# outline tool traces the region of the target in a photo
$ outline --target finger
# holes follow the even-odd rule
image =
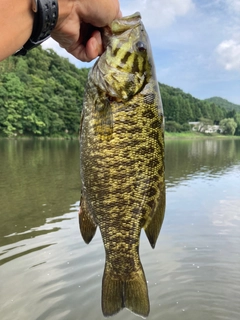
[[[120,9],[116,17],[116,19],[118,19],[122,18],[122,13]]]
[[[89,41],[88,41],[86,49],[91,51],[97,49],[97,55],[101,55],[103,52],[103,46],[102,39],[100,31],[96,30],[92,33],[90,40],[90,44]],[[89,44],[90,46],[88,49]],[[92,47],[93,45],[93,49]]]
[[[102,52],[102,47],[99,43],[95,37],[91,37],[88,41],[86,45],[85,52],[86,50],[86,55],[90,61],[94,59],[99,56]]]
[[[86,45],[80,44],[72,50],[68,50],[68,52],[75,56],[78,60],[79,59],[84,62],[89,62],[98,57],[103,51],[101,35],[99,31],[94,31],[91,36],[89,40],[87,41]]]
[[[76,58],[79,60],[81,60],[83,62],[89,62],[93,59],[92,58],[91,56],[90,58],[86,51],[86,47],[83,45],[81,44],[78,46],[73,50],[66,50]]]

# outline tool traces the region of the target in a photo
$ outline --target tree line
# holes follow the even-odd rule
[[[164,113],[166,124],[166,130],[171,132],[176,132],[187,131],[191,130],[189,122],[201,122],[205,125],[220,125],[224,134],[234,134],[240,135],[240,114],[235,109],[231,110],[227,110],[223,107],[216,104],[210,101],[204,100],[200,100],[195,98],[189,94],[185,93],[180,89],[171,87],[164,84],[160,84],[160,89],[163,102],[164,109]]]
[[[52,50],[44,50],[40,47],[30,51],[27,56],[21,57],[10,57],[0,63],[0,134],[7,136],[15,135],[54,136],[75,135],[78,131],[80,119],[80,114],[82,106],[84,90],[88,72],[87,68],[79,69],[69,63],[68,59],[60,57]]]
[[[10,57],[0,63],[0,136],[52,136],[76,136],[79,130],[80,112],[81,114],[85,86],[89,69],[85,68],[79,69],[68,61],[68,59],[58,56],[52,49],[44,50],[40,47],[30,51],[27,56],[21,57]],[[235,111],[229,111],[215,104],[197,99],[179,89],[174,88],[163,84],[159,84],[162,97],[166,122],[166,129],[169,131],[186,131],[190,130],[188,121],[197,121],[205,119],[219,125],[223,119],[228,124],[227,118],[232,120],[236,125],[235,134],[240,134],[240,114]]]

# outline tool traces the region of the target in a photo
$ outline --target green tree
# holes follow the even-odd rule
[[[199,102],[195,103],[193,103],[191,109],[192,107],[193,119],[194,121],[198,121],[202,116],[201,109],[201,103]]]
[[[87,68],[79,69],[69,63],[68,59],[60,57],[52,50],[44,50],[40,47],[30,51],[25,57],[10,57],[0,63],[0,134],[9,136],[19,134],[48,136],[55,135],[78,134],[80,118],[86,81],[89,70]]]
[[[167,121],[165,124],[165,130],[168,132],[180,132],[181,130],[181,125],[178,123],[174,121]]]
[[[224,134],[234,135],[236,129],[238,125],[237,124],[234,120],[233,118],[228,118],[221,120],[220,125],[221,129],[222,129]]]
[[[192,120],[193,119],[193,115],[190,105],[189,101],[184,101],[186,102],[182,103],[181,111],[179,113],[179,123],[182,124],[186,123]]]
[[[216,104],[212,103],[211,104],[211,116],[212,116],[211,118],[215,124],[218,124],[221,119],[221,115],[220,108],[218,108]]]
[[[201,109],[202,117],[206,119],[210,119],[210,108],[208,103],[204,103],[201,105]]]
[[[235,133],[235,135],[240,136],[240,113],[236,113],[235,117],[234,118],[235,122],[237,123],[237,127]]]
[[[23,98],[24,94],[24,87],[20,80],[15,73],[10,72],[5,74],[2,78],[2,87],[0,91],[0,103],[1,111],[0,115],[1,121],[1,126],[3,133],[10,136],[18,134],[23,132],[22,121],[21,117],[22,111],[26,106],[26,104]]]

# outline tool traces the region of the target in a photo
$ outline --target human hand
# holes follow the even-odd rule
[[[58,0],[59,10],[59,16],[57,24],[51,35],[57,42],[71,54],[81,61],[86,61],[88,62],[94,59],[103,52],[102,41],[100,32],[98,28],[103,27],[111,23],[116,18],[120,18],[121,14],[118,0]]]

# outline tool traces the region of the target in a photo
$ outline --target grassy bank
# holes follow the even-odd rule
[[[235,136],[216,134],[208,134],[196,132],[185,132],[177,133],[169,132],[165,132],[165,138],[166,140],[181,139],[212,139],[210,138],[217,139],[240,139],[240,136]]]
[[[165,131],[165,140],[168,140],[195,139],[240,139],[240,136],[235,136],[216,134],[207,134],[196,132],[182,132],[178,133],[168,132]],[[25,135],[13,136],[9,137],[0,135],[0,139],[22,139],[22,140],[26,139],[51,140],[55,140],[53,139],[60,140],[78,140],[80,136],[76,135],[62,135],[64,136],[59,135],[55,135],[50,137],[36,136],[29,136],[31,135],[23,136]]]

